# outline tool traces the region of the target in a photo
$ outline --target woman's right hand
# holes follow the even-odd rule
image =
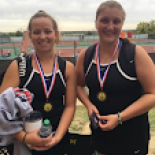
[[[89,104],[88,108],[87,106],[88,112],[89,117],[93,112],[97,114],[98,116],[99,114],[99,112],[95,105],[94,106],[91,102],[91,104]]]
[[[29,145],[32,146],[43,147],[51,141],[52,141],[52,134],[46,138],[41,138],[38,133],[39,133],[39,129],[35,130],[33,132],[27,133],[26,137],[24,142]]]

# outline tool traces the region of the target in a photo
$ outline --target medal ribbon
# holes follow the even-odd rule
[[[105,81],[107,77],[107,75],[109,71],[111,63],[111,61],[109,62],[103,74],[103,75],[102,77],[101,71],[100,58],[100,54],[99,56],[100,52],[100,49],[99,42],[96,47],[96,65],[97,71],[98,79],[100,83],[100,87],[103,88]],[[112,55],[112,59],[114,57],[117,52],[120,45],[120,39],[118,39],[118,40],[113,53]]]
[[[51,94],[55,81],[56,77],[56,73],[57,59],[58,59],[56,55],[55,56],[55,60],[54,61],[52,74],[49,87],[48,86],[47,81],[46,83],[45,76],[43,70],[41,66],[41,64],[38,57],[37,56],[36,52],[35,55],[34,55],[38,70],[39,70],[40,75],[44,90],[44,91],[46,98],[47,99],[48,99],[50,94]]]

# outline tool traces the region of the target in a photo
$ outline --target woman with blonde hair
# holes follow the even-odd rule
[[[96,22],[95,20],[96,27],[99,37],[99,42],[96,44],[81,52],[77,61],[76,70],[77,71],[78,97],[86,107],[91,120],[92,138],[92,143],[99,155],[145,155],[148,153],[149,131],[148,112],[155,104],[155,68],[153,62],[144,49],[140,46],[133,44],[126,39],[119,38],[123,26],[126,14],[120,3],[116,1],[104,1],[98,8],[96,12]],[[85,90],[85,84],[89,89],[89,95]]]

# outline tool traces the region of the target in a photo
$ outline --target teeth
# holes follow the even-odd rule
[[[49,43],[47,42],[39,42],[39,44],[45,45]]]
[[[112,33],[113,34],[109,33],[106,33],[106,35],[115,35]]]
[[[113,32],[102,32],[105,33],[107,35],[113,35],[115,33]]]

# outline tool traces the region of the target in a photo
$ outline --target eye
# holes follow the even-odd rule
[[[120,24],[121,22],[121,20],[120,19],[117,19],[113,20],[113,23],[116,24]]]
[[[38,30],[34,30],[32,33],[35,35],[39,35],[41,32]]]
[[[53,32],[50,30],[45,30],[45,34],[51,34]]]
[[[99,20],[103,23],[108,23],[110,21],[106,18]]]

